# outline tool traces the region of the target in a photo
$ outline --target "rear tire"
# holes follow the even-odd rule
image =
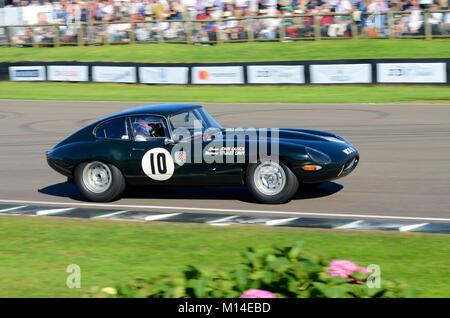
[[[125,180],[120,170],[113,165],[98,161],[92,161],[88,162],[84,162],[76,167],[74,179],[76,186],[85,198],[91,201],[100,202],[104,202],[113,201],[121,195],[126,186]]]
[[[261,203],[278,204],[287,202],[295,195],[299,187],[299,183],[296,176],[284,163],[266,160],[255,164],[250,164],[247,169],[246,179],[249,190],[254,197]]]

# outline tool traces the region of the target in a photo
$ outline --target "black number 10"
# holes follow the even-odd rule
[[[158,174],[166,174],[167,172],[166,160],[165,155],[164,153],[158,153],[156,157],[156,164],[158,172]],[[155,162],[154,153],[151,153],[150,156],[150,160],[151,170],[152,174],[156,174],[155,169]]]

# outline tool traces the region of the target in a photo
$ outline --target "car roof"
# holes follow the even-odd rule
[[[175,114],[191,109],[196,108],[203,107],[197,104],[181,103],[174,103],[170,104],[164,104],[150,105],[133,108],[122,111],[106,117],[101,120],[110,119],[123,116],[145,115],[152,114],[167,116],[165,117]]]

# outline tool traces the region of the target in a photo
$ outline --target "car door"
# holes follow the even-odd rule
[[[178,168],[180,172],[176,179],[180,184],[191,185],[221,185],[240,184],[242,171],[237,171],[235,165],[229,165],[223,161],[219,163],[215,162],[207,162],[205,152],[213,138],[209,138],[211,132],[197,109],[192,109],[172,115],[168,118],[171,129],[172,136],[176,143],[173,148],[182,149],[188,160],[183,166]],[[177,163],[177,151],[173,151],[175,158]],[[217,138],[221,139],[222,135]]]
[[[174,173],[174,169],[173,160],[171,160],[171,146],[165,142],[169,137],[169,131],[164,118],[156,115],[138,115],[129,117],[129,124],[132,135],[132,139],[130,143],[129,152],[129,158],[126,172],[129,183],[134,184],[143,184],[166,183],[171,179]]]
[[[190,157],[190,152],[184,150],[178,146],[175,150],[178,142],[173,141],[170,130],[164,117],[155,115],[140,115],[130,117],[129,120],[133,139],[130,144],[130,156],[128,164],[127,176],[129,183],[145,185],[145,184],[176,185],[206,185],[208,179],[204,172],[202,164]],[[192,142],[190,141],[178,141],[181,142]]]

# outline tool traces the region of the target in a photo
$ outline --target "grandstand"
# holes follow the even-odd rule
[[[0,45],[20,47],[33,46],[88,45],[172,42],[198,44],[253,41],[283,41],[358,37],[381,38],[405,38],[414,37],[423,38],[450,37],[450,12],[448,8],[448,0],[327,0],[213,0],[120,0],[93,1],[0,0]]]

